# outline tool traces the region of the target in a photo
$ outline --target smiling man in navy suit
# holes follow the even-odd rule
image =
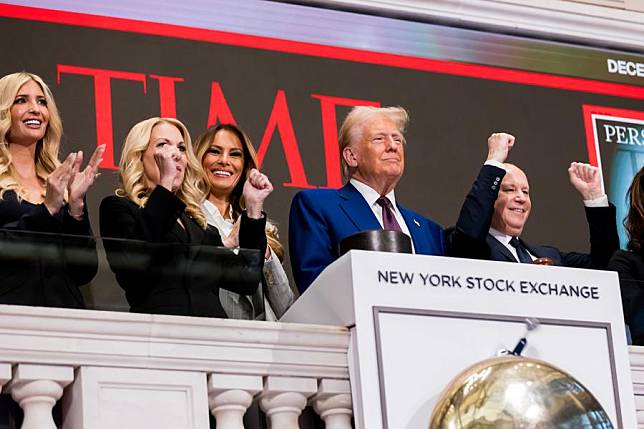
[[[590,253],[563,252],[553,246],[541,246],[528,244],[520,238],[532,208],[528,179],[525,173],[516,166],[505,162],[509,152],[515,144],[515,137],[506,133],[493,133],[488,140],[488,157],[464,202],[456,227],[447,236],[447,255],[499,261],[530,263],[537,259],[546,258],[554,265],[583,268],[605,269],[610,258],[619,246],[616,224],[616,209],[609,201],[602,189],[599,169],[591,165],[573,162],[568,170],[570,183],[582,197],[590,232]]]
[[[444,255],[443,230],[438,224],[398,204],[393,190],[404,173],[405,144],[404,132],[409,120],[407,112],[402,107],[386,107],[382,108],[357,106],[348,114],[339,132],[339,141],[343,174],[349,181],[340,189],[318,189],[301,191],[294,197],[291,207],[289,222],[289,241],[292,269],[298,289],[303,292],[327,266],[339,257],[339,243],[346,237],[361,231],[381,229],[392,229],[401,231],[411,237],[414,251],[418,254]]]

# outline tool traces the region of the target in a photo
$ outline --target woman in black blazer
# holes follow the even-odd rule
[[[264,200],[273,189],[265,175],[254,170],[244,186],[247,208],[241,219],[239,239],[241,247],[259,250],[251,257],[215,247],[224,245],[217,230],[208,226],[200,205],[205,196],[207,187],[205,177],[193,152],[188,131],[180,121],[170,118],[152,118],[134,125],[126,139],[120,160],[120,185],[115,196],[106,197],[100,205],[100,226],[109,262],[119,284],[125,291],[132,312],[218,317],[226,318],[218,297],[220,285],[241,294],[253,294],[259,283],[266,244],[264,231],[266,219],[262,209]]]
[[[62,123],[51,91],[39,76],[24,71],[1,77],[0,83],[0,303],[39,306],[83,308],[84,304],[79,287],[91,281],[97,271],[97,255],[84,200],[86,193],[95,180],[104,150],[104,145],[97,148],[85,170],[79,170],[83,157],[82,151],[70,153],[62,164],[58,159],[62,128]]]
[[[609,262],[607,270],[618,271],[625,322],[628,324],[631,334],[633,345],[644,345],[644,167],[635,176],[628,191],[629,210],[624,223],[629,236],[628,251],[618,250]]]

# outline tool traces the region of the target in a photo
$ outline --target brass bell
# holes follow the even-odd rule
[[[590,391],[572,376],[546,362],[521,356],[510,355],[486,359],[471,366],[455,377],[444,390],[432,413],[429,429],[582,429],[612,429],[613,426],[607,414]]]

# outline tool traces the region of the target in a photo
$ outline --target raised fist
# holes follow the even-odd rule
[[[273,187],[267,176],[261,173],[256,169],[252,169],[244,185],[243,194],[246,205],[247,215],[252,218],[260,218],[262,215],[263,203],[267,196],[273,191]]]
[[[592,200],[600,197],[604,195],[601,186],[601,178],[598,168],[585,163],[572,162],[568,170],[570,182],[581,195],[584,200]]]
[[[504,163],[508,156],[509,151],[513,147],[515,142],[515,138],[513,135],[506,133],[493,133],[488,139],[488,153],[487,160],[492,160]]]
[[[166,144],[157,148],[154,153],[154,160],[159,170],[159,185],[160,185],[173,192],[177,186],[177,182],[176,178],[180,177],[183,173],[183,167],[180,162],[182,155],[178,147],[170,144]]]

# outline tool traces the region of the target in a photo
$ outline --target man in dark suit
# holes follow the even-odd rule
[[[289,240],[291,261],[294,277],[300,292],[304,291],[326,267],[339,257],[339,243],[347,236],[366,230],[389,229],[399,230],[411,237],[415,254],[444,255],[444,249],[442,228],[432,221],[398,204],[393,190],[404,172],[405,139],[404,132],[408,122],[408,113],[401,107],[381,108],[358,106],[349,113],[340,130],[339,140],[343,173],[350,181],[340,189],[320,189],[300,191],[292,201],[289,223]]]
[[[619,246],[616,224],[615,207],[608,200],[602,189],[598,168],[586,164],[572,163],[568,171],[571,184],[582,195],[590,231],[591,254],[572,252],[562,252],[555,247],[530,245],[519,238],[528,219],[531,208],[528,179],[522,169],[504,162],[515,142],[514,136],[504,133],[494,133],[488,140],[488,157],[464,202],[456,227],[450,231],[447,243],[447,255],[501,261],[530,263],[539,258],[547,258],[556,265],[574,267],[604,269],[611,256]]]

